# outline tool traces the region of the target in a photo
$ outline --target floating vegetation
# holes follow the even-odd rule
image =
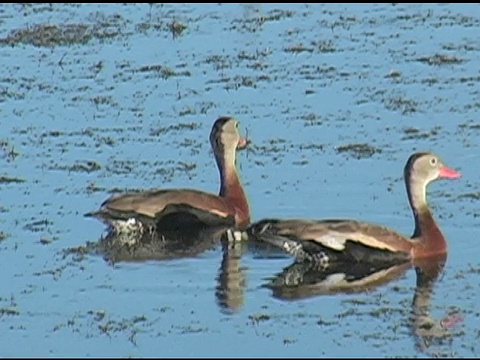
[[[171,22],[167,23],[160,21],[159,23],[148,21],[150,22],[143,22],[136,25],[135,28],[137,32],[145,32],[149,30],[170,32],[174,39],[184,34],[185,30],[189,27],[183,23],[178,20],[172,20]]]
[[[178,170],[187,172],[193,170],[198,167],[197,166],[196,163],[188,163],[181,161],[179,161],[176,169]]]
[[[224,69],[231,68],[233,64],[232,65],[232,61],[228,56],[220,55],[209,55],[204,61],[208,64],[213,64],[213,66],[216,71]]]
[[[20,44],[28,44],[40,47],[45,47],[66,46],[78,44],[85,44],[94,39],[105,39],[117,37],[122,34],[122,31],[125,26],[125,22],[121,15],[115,14],[111,16],[94,18],[95,24],[78,23],[74,24],[38,24],[21,29],[12,30],[9,35],[4,38],[0,38],[0,44],[14,46]]]
[[[387,78],[397,78],[401,76],[401,72],[397,70],[392,70],[387,74],[384,76]]]
[[[232,79],[228,79],[229,83],[225,84],[225,89],[230,90],[232,89],[237,90],[242,87],[247,87],[256,88],[259,81],[269,81],[271,80],[269,76],[267,75],[261,75],[254,77],[238,75],[237,75]]]
[[[305,126],[310,126],[321,125],[323,122],[320,116],[314,113],[309,113],[301,116],[298,118],[305,122]]]
[[[83,163],[77,163],[67,169],[70,171],[77,172],[91,172],[96,171],[101,169],[101,167],[97,162],[93,161],[87,161]]]
[[[403,131],[406,134],[400,139],[403,140],[422,139],[426,139],[428,138],[437,136],[439,134],[441,127],[437,126],[428,131],[422,132],[418,129],[413,127],[404,128]]]
[[[43,245],[47,245],[51,243],[52,243],[53,239],[47,237],[43,237],[41,238],[40,239],[40,243]]]
[[[144,66],[140,67],[137,71],[140,72],[155,72],[159,74],[161,78],[166,79],[167,79],[174,76],[185,76],[189,77],[192,75],[190,71],[187,70],[183,71],[176,71],[164,65],[149,65],[148,66]]]
[[[106,165],[106,169],[109,173],[118,174],[128,174],[134,171],[137,165],[134,161],[130,161],[118,160],[115,159],[111,161]]]
[[[52,131],[45,132],[40,136],[45,137],[58,137],[64,135],[65,135],[64,132],[56,130],[50,130]]]
[[[22,228],[33,232],[37,232],[45,230],[48,226],[53,224],[53,222],[47,219],[45,219],[41,220],[35,221],[25,225],[25,226]]]
[[[475,192],[477,193],[470,193],[459,195],[459,198],[466,198],[474,200],[480,200],[480,192]]]
[[[256,81],[253,77],[238,75],[233,79],[234,83],[234,84],[227,88],[232,88],[237,89],[241,87],[251,87],[255,88],[256,86]]]
[[[334,325],[334,326],[338,325],[339,322],[336,320],[327,320],[321,317],[320,318],[317,322],[317,325],[320,326],[330,326]]]
[[[95,328],[100,334],[108,336],[110,338],[116,333],[121,333],[126,335],[128,339],[132,344],[136,345],[135,337],[139,333],[145,333],[147,329],[152,327],[153,323],[158,320],[153,321],[149,321],[145,315],[135,315],[131,317],[117,320],[113,319],[105,310],[89,310],[85,314],[77,313],[70,319],[68,319],[64,322],[57,324],[52,328],[54,332],[58,331],[64,328],[71,328],[75,329],[75,332],[80,332],[82,322],[86,321],[89,325],[90,332]]]
[[[314,49],[309,47],[307,47],[301,44],[297,44],[286,48],[283,50],[286,52],[292,53],[296,53],[309,52],[310,53],[314,51]]]
[[[5,183],[21,183],[25,182],[25,180],[20,178],[15,177],[1,176],[0,177],[0,184]]]
[[[187,26],[177,20],[173,20],[169,25],[169,29],[171,32],[174,38],[175,38],[181,35],[187,28]]]
[[[252,32],[255,32],[261,29],[263,24],[270,21],[276,21],[280,20],[284,18],[289,18],[295,15],[294,11],[287,10],[273,9],[265,15],[261,14],[256,14],[250,17],[239,19],[234,20],[232,28],[239,30],[244,30]]]
[[[329,53],[336,52],[336,48],[334,46],[332,41],[330,40],[322,40],[324,41],[319,41],[315,43],[315,45],[320,52],[323,53]]]
[[[238,60],[242,61],[244,60],[253,61],[257,61],[265,58],[272,53],[272,49],[267,48],[259,50],[258,48],[254,53],[252,52],[248,52],[245,50],[241,50],[237,56]]]
[[[319,80],[324,81],[327,79],[334,79],[338,75],[335,67],[329,66],[324,67],[320,66],[307,64],[302,64],[297,73],[303,78],[307,80]]]
[[[15,46],[21,43],[25,44],[29,44],[40,47],[51,47],[60,45],[85,44],[92,39],[93,35],[88,25],[84,24],[52,25],[51,24],[40,24],[22,29],[12,31],[6,38],[0,39],[0,44]]]
[[[80,261],[84,259],[85,255],[94,254],[97,252],[98,244],[97,242],[86,241],[88,242],[84,245],[79,245],[81,246],[67,248],[62,251],[63,255],[63,260],[71,255],[73,260],[76,261]]]
[[[418,111],[418,104],[416,101],[409,99],[401,97],[395,97],[397,98],[392,98],[387,100],[386,103],[386,107],[388,110],[397,111],[401,111],[404,115],[406,114],[413,113]]]
[[[480,50],[478,44],[473,43],[463,44],[451,43],[447,43],[449,44],[442,45],[442,49],[449,51],[476,51]]]
[[[310,162],[308,160],[304,159],[303,160],[295,161],[292,162],[293,165],[304,166],[302,165],[306,165]]]
[[[165,134],[173,131],[192,130],[198,129],[200,126],[200,124],[191,122],[192,123],[183,123],[171,125],[165,127],[161,127],[156,129],[151,129],[150,131],[150,135],[153,136],[157,136]]]
[[[256,314],[252,315],[249,315],[249,319],[254,323],[257,324],[262,321],[267,321],[271,319],[271,316],[267,314]]]
[[[5,308],[0,308],[0,317],[4,315],[11,316],[19,315],[21,313],[15,308],[11,307],[7,307]]]
[[[374,154],[383,152],[382,150],[374,147],[374,146],[364,143],[362,144],[352,144],[340,146],[336,148],[337,153],[346,153],[351,156],[357,159],[368,158],[372,157]]]
[[[461,124],[457,126],[460,128],[463,129],[469,129],[480,130],[480,124]]]
[[[96,106],[103,105],[117,105],[111,96],[97,96],[93,98],[92,97],[92,101]]]
[[[303,44],[299,44],[291,46],[288,47],[284,49],[285,52],[296,53],[306,52],[311,53],[317,50],[321,53],[331,53],[336,51],[335,47],[333,45],[332,41],[329,40],[327,41],[312,42],[313,47],[304,46]]]
[[[101,169],[101,167],[97,162],[93,161],[89,161],[81,162],[77,162],[73,165],[69,166],[55,165],[49,167],[50,170],[62,170],[70,172],[84,172],[91,173],[89,172],[97,171]]]
[[[459,64],[463,62],[465,60],[463,60],[451,55],[440,54],[436,54],[432,56],[423,56],[416,59],[417,61],[429,64],[430,65],[438,65],[455,64]]]
[[[318,150],[323,151],[325,147],[325,145],[321,144],[301,144],[299,147],[300,150]]]
[[[207,114],[208,111],[214,107],[215,107],[215,103],[211,102],[202,102],[195,104],[195,107],[188,106],[185,108],[179,111],[179,116],[193,115],[198,113],[203,114]]]
[[[5,240],[5,239],[10,235],[2,231],[0,231],[0,242]]]

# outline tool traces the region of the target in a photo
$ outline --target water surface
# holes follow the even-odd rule
[[[0,221],[0,329],[2,333],[2,356],[342,356],[349,357],[368,356],[478,356],[479,316],[478,308],[479,152],[479,5],[431,4],[248,4],[238,5],[146,4],[111,5],[5,4],[0,9],[0,56],[1,174]],[[440,276],[425,287],[418,287],[415,269],[408,268],[366,292],[315,295],[287,301],[279,298],[265,285],[293,263],[290,257],[243,244],[223,252],[221,245],[210,247],[196,256],[176,260],[112,263],[94,255],[64,254],[67,250],[97,241],[106,231],[102,223],[82,216],[98,207],[112,192],[155,187],[191,187],[216,192],[220,185],[207,137],[213,122],[219,115],[235,115],[252,141],[250,150],[239,153],[239,169],[250,200],[253,220],[269,217],[352,217],[383,224],[410,235],[413,225],[402,178],[403,165],[414,150],[436,151],[448,165],[462,172],[461,180],[439,181],[429,186],[429,199],[437,220],[449,241],[449,254]],[[432,322],[436,324],[450,313],[460,313],[464,320],[442,332],[419,336],[414,327],[415,294],[425,289]]]

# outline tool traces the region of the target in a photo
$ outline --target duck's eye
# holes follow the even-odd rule
[[[437,165],[437,158],[434,157],[430,159],[430,164],[433,166]]]
[[[239,124],[239,122],[236,122],[235,125],[235,126],[238,130]]]

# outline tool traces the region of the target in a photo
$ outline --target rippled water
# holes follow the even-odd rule
[[[6,4],[0,7],[0,115],[1,170],[0,185],[0,325],[3,356],[448,356],[478,356],[478,300],[479,158],[479,5],[325,4],[182,5],[166,4],[108,5]],[[449,253],[441,275],[431,282],[418,281],[414,269],[392,269],[367,291],[331,294],[317,287],[288,300],[269,286],[292,264],[292,259],[276,251],[244,245],[222,250],[222,246],[210,246],[195,256],[175,260],[111,263],[98,256],[71,251],[106,234],[103,224],[82,215],[97,208],[113,191],[157,187],[191,187],[217,192],[219,179],[207,138],[212,122],[220,115],[235,115],[253,143],[249,151],[239,153],[238,160],[255,221],[265,217],[353,217],[384,224],[409,235],[413,227],[402,178],[403,165],[412,151],[429,150],[438,153],[449,166],[463,172],[460,180],[435,182],[429,189],[429,200],[449,243]],[[442,327],[449,314],[457,314],[458,323]]]

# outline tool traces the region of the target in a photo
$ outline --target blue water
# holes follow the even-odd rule
[[[1,356],[217,356],[286,356],[383,357],[478,356],[478,244],[479,130],[480,5],[426,4],[248,4],[31,5],[5,4],[0,9],[0,39],[37,25],[86,24],[93,35],[85,44],[37,46],[29,42],[0,46],[1,176],[21,179],[25,182],[0,183],[0,230],[6,238],[0,242],[0,306]],[[217,246],[195,257],[175,260],[109,264],[100,256],[64,256],[64,251],[99,239],[106,231],[102,223],[82,215],[97,208],[114,190],[159,187],[189,187],[218,192],[218,176],[208,141],[211,124],[220,115],[234,115],[252,142],[251,150],[239,153],[238,165],[250,201],[253,221],[266,217],[352,217],[383,224],[409,235],[413,227],[402,178],[403,164],[414,150],[427,150],[437,152],[449,166],[462,172],[461,180],[439,181],[429,186],[429,200],[438,221],[450,244],[444,271],[435,284],[430,303],[431,317],[438,320],[452,309],[461,313],[464,320],[436,343],[420,350],[408,324],[417,279],[411,268],[382,286],[355,294],[319,295],[296,301],[277,300],[263,285],[293,261],[288,257],[244,246],[227,255]],[[363,159],[338,149],[349,144],[370,144],[377,152]],[[221,271],[229,274],[232,299],[222,305],[218,293]],[[169,28],[174,20],[187,26],[181,34],[174,34]],[[231,256],[228,269],[221,269],[222,256]],[[450,61],[434,64],[437,54]]]

